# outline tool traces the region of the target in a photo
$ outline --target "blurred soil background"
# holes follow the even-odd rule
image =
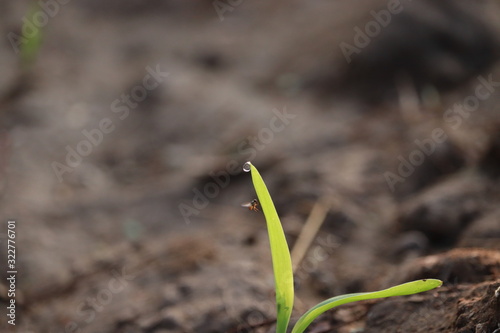
[[[500,283],[500,128],[499,1],[292,1],[235,1],[42,0],[38,9],[30,1],[1,1],[0,94],[0,225],[2,268],[6,263],[7,220],[16,219],[16,326],[6,323],[7,267],[0,272],[1,332],[272,332],[275,316],[272,269],[264,217],[239,206],[255,198],[250,176],[240,170],[247,159],[259,168],[271,191],[291,247],[308,228],[305,221],[321,226],[296,268],[297,300],[292,322],[311,306],[328,297],[344,293],[374,290],[417,278],[439,278],[446,282],[440,289],[420,295],[348,305],[323,315],[311,327],[310,332],[496,332],[500,321],[498,290]],[[21,63],[19,52],[30,24],[41,27],[42,43],[31,66]]]

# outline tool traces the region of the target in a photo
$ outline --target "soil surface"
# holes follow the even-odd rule
[[[46,0],[33,7],[31,1],[0,2],[3,43],[0,49],[0,245],[0,279],[1,332],[45,333],[88,332],[273,332],[276,315],[271,261],[264,214],[240,207],[256,197],[249,174],[242,172],[242,164],[249,159],[259,169],[271,192],[294,257],[296,294],[292,323],[307,309],[326,298],[345,293],[376,290],[415,279],[442,278],[443,287],[418,295],[344,305],[323,315],[312,324],[308,332],[392,332],[499,333],[500,317],[500,36],[499,1],[312,1],[232,1]],[[315,222],[320,228],[305,251],[299,252],[293,247]],[[41,27],[41,45],[28,57],[35,27]],[[15,235],[15,262],[7,266],[9,237]],[[6,309],[15,300],[15,311]]]

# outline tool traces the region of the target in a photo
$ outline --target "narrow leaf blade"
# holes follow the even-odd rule
[[[265,216],[270,242],[274,274],[277,309],[277,322],[276,333],[285,333],[290,319],[294,299],[293,278],[292,264],[289,250],[281,223],[273,202],[268,190],[258,170],[251,164],[251,173],[252,179],[257,196]]]
[[[326,311],[340,305],[357,301],[364,300],[397,296],[401,296],[414,294],[430,290],[438,287],[442,285],[442,281],[434,279],[424,279],[410,282],[379,291],[372,292],[356,293],[337,296],[324,301],[318,304],[309,310],[298,320],[291,333],[302,333],[310,325],[313,320]]]

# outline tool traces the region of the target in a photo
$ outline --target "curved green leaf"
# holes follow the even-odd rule
[[[324,301],[318,304],[309,310],[298,320],[291,333],[302,333],[310,325],[313,320],[326,311],[340,305],[356,301],[397,296],[410,295],[430,290],[438,287],[442,285],[442,281],[434,279],[426,279],[422,280],[419,280],[395,286],[384,290],[372,292],[356,293],[337,296]]]
[[[254,166],[250,164],[250,168],[252,179],[257,196],[265,216],[270,242],[275,283],[277,310],[277,320],[276,333],[285,333],[290,319],[294,299],[293,278],[292,264],[289,250],[281,223],[273,202],[266,186],[258,171]]]

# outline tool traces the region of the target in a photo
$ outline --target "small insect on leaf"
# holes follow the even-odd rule
[[[253,199],[251,202],[245,203],[240,206],[247,208],[252,211],[258,212],[260,210],[258,209],[259,203],[257,199]]]

